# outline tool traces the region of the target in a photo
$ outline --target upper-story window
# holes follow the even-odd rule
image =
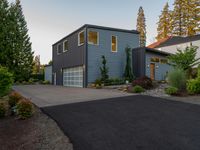
[[[63,52],[69,51],[68,50],[68,41],[67,40],[63,42]]]
[[[111,36],[111,51],[113,52],[117,52],[117,36]]]
[[[84,44],[84,31],[80,31],[82,32],[79,32],[78,37],[78,46],[80,46]]]
[[[57,54],[61,54],[62,52],[62,44],[58,44],[57,47]]]
[[[98,45],[99,41],[99,33],[95,31],[89,31],[88,34],[88,43],[94,45]]]

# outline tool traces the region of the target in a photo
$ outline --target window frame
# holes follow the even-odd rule
[[[69,46],[68,44],[68,49],[66,51],[65,46],[65,42],[68,42],[68,40],[65,40],[63,43],[63,52],[67,52],[69,50]]]
[[[118,36],[115,35],[111,35],[111,52],[115,53],[118,52]],[[113,52],[112,45],[112,37],[115,37],[116,39],[116,50],[114,51]]]
[[[84,45],[85,41],[85,31],[83,30],[79,32],[78,35],[78,46],[80,46]],[[80,43],[80,34],[83,33],[84,35],[84,42],[82,43]]]
[[[60,44],[57,44],[57,55],[63,54],[62,53],[62,49],[60,53],[59,52],[59,46],[63,47],[62,46],[62,43],[58,43]]]
[[[87,37],[88,41],[88,44],[93,45],[94,45],[98,46],[99,44],[99,33],[100,32],[96,31],[89,30],[88,33]],[[89,41],[89,32],[96,32],[97,34],[97,44],[95,44]]]

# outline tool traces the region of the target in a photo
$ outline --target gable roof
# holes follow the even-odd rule
[[[186,43],[194,41],[200,40],[200,34],[198,35],[190,36],[186,37],[172,36],[156,42],[148,46],[148,48],[159,48],[168,46],[175,45],[179,44]]]
[[[87,24],[86,24],[82,26],[73,32],[69,34],[55,43],[53,45],[57,44],[66,38],[81,30],[83,30],[85,28],[90,28],[99,29],[113,31],[123,32],[128,33],[138,34],[140,33],[136,30],[131,30],[123,29],[108,27],[95,25]]]
[[[169,37],[159,40],[158,41],[153,43],[148,46],[148,48],[154,48],[165,42],[171,38],[170,35]]]

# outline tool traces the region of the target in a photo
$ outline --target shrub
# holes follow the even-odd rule
[[[33,106],[31,102],[25,99],[21,100],[20,101],[17,105],[17,113],[21,119],[25,119],[30,118],[33,114]]]
[[[0,103],[0,118],[3,118],[5,116],[6,110],[5,105],[2,103]]]
[[[15,92],[12,92],[9,96],[9,102],[8,100],[10,107],[12,107],[16,106],[16,104],[20,101],[18,100],[22,99],[22,97],[19,93]]]
[[[34,79],[32,78],[31,77],[28,81],[29,84],[33,84],[34,83]]]
[[[189,94],[200,94],[200,79],[196,78],[198,79],[192,79],[187,82],[187,90]]]
[[[165,89],[165,93],[169,95],[176,95],[178,93],[178,89],[175,87],[169,87]]]
[[[31,78],[38,81],[41,80],[43,81],[44,79],[44,74],[33,74],[32,73]]]
[[[132,90],[133,93],[141,93],[145,91],[141,86],[137,85],[133,87]]]
[[[168,81],[171,86],[174,87],[178,88],[179,90],[184,89],[185,89],[186,85],[186,75],[185,71],[184,71],[180,69],[176,69],[168,73]]]
[[[50,81],[46,80],[41,83],[43,84],[50,84]]]
[[[117,78],[111,78],[107,80],[106,80],[104,84],[107,86],[112,85],[120,85],[125,83],[123,79]]]
[[[9,72],[8,72],[7,68],[3,67],[0,66],[0,97],[5,96],[11,89],[12,83],[13,85],[13,75]]]
[[[97,85],[100,86],[102,85],[102,83],[101,79],[96,79],[94,84],[95,84],[96,87]]]
[[[133,81],[132,84],[133,87],[137,85],[138,85],[144,88],[145,89],[149,89],[153,87],[153,84],[151,79],[145,76],[143,77],[141,77]]]

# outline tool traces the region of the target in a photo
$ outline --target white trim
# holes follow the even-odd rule
[[[115,35],[111,35],[111,52],[115,53],[118,52],[118,37]],[[112,48],[112,37],[116,37],[116,51],[113,51]]]
[[[88,44],[93,45],[94,45],[98,46],[99,44],[99,32],[90,30],[89,29],[87,37],[88,41]],[[89,32],[96,32],[97,34],[97,44],[95,44],[91,42],[89,42]]]
[[[59,53],[58,50],[59,52],[59,45],[63,46],[62,45],[60,42],[58,45],[57,43],[57,55],[60,55],[62,52]]]
[[[85,34],[84,30],[83,30],[79,32],[78,35],[78,46],[80,46],[84,45],[85,39]],[[84,42],[80,44],[80,34],[83,33],[84,33]]]
[[[67,50],[65,49],[65,42],[68,42],[68,40],[66,40],[63,42],[63,52],[67,52],[69,50],[69,47],[68,48]],[[69,46],[69,45],[68,46]]]

